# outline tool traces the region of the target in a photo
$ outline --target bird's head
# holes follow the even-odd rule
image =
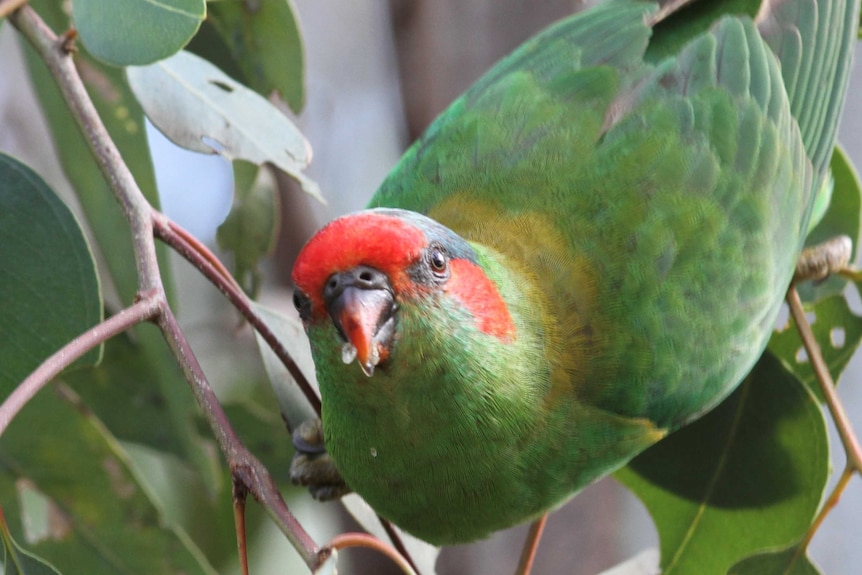
[[[496,286],[479,264],[479,257],[472,245],[446,227],[423,215],[403,210],[378,208],[346,215],[331,222],[316,234],[300,252],[293,269],[293,279],[296,287],[294,301],[307,331],[330,322],[340,339],[331,345],[341,345],[341,359],[348,365],[356,359],[363,372],[369,377],[391,357],[398,338],[399,317],[403,307],[417,307],[435,297],[465,311],[478,330],[505,341],[513,337],[515,329],[507,307]]]

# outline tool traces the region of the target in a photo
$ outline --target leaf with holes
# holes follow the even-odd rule
[[[659,531],[662,575],[725,575],[728,569],[742,559],[763,550],[789,545],[803,537],[816,512],[827,480],[829,465],[828,441],[823,415],[813,396],[773,355],[766,353],[740,387],[717,408],[694,423],[674,433],[639,456],[617,474],[617,478],[637,495],[647,507]]]
[[[232,56],[249,81],[252,88],[265,95],[275,90],[288,103],[294,112],[299,113],[304,105],[304,58],[302,38],[292,3],[288,0],[261,0],[255,3],[243,2],[216,2],[209,6],[209,20],[224,40]]]
[[[188,52],[181,52],[170,58],[149,66],[128,68],[127,76],[132,89],[152,123],[177,145],[202,153],[218,153],[229,159],[241,159],[257,164],[270,162],[294,177],[308,193],[322,200],[317,185],[302,173],[311,159],[311,147],[295,126],[287,117],[260,95],[233,80],[207,61]]]
[[[80,38],[91,54],[100,60],[116,66],[139,65],[150,64],[174,54],[185,46],[197,31],[206,14],[205,0],[75,0],[72,4],[73,19]]]
[[[833,379],[837,382],[862,341],[862,317],[857,316],[850,309],[844,295],[833,295],[807,307],[812,329]],[[794,375],[809,387],[819,400],[823,401],[822,393],[796,327],[790,318],[784,329],[772,335],[768,347]]]
[[[758,554],[747,558],[736,564],[728,571],[728,575],[820,575],[820,572],[809,559],[804,549],[801,549],[799,545],[794,545],[786,549]]]

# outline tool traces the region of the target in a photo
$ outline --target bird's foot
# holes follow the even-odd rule
[[[290,478],[293,484],[306,486],[311,494],[316,500],[323,501],[336,500],[351,492],[341,476],[333,461],[326,450],[321,419],[311,419],[302,423],[292,434],[292,441],[296,451],[291,461]]]
[[[817,282],[824,280],[830,275],[840,272],[846,269],[849,263],[852,251],[852,241],[847,235],[841,235],[803,250],[798,259],[793,280],[794,283],[809,280]]]

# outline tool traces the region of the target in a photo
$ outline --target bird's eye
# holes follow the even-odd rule
[[[428,258],[429,264],[433,272],[437,274],[441,274],[445,273],[447,269],[448,259],[443,251],[438,248],[433,248],[430,252]]]

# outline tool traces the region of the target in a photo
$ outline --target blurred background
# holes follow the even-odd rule
[[[307,104],[297,123],[314,148],[314,160],[308,172],[319,184],[328,202],[325,206],[304,195],[290,180],[278,180],[282,227],[275,258],[267,264],[262,301],[291,313],[289,275],[294,255],[310,235],[334,216],[362,208],[406,147],[440,111],[496,61],[538,30],[586,3],[569,0],[361,0],[294,0],[305,42],[307,73]],[[575,575],[594,575],[657,543],[657,536],[642,505],[611,478],[591,486],[549,519],[534,574],[566,572]],[[149,131],[163,211],[213,247],[216,229],[230,210],[232,190],[231,167],[223,158],[180,151],[150,127]],[[180,262],[175,262],[180,291],[180,317],[222,398],[242,393],[243,381],[261,377],[252,338],[237,330],[237,317],[225,308],[222,297]],[[22,84],[20,52],[7,26],[0,37],[0,149],[14,153],[44,173],[55,188],[63,189],[63,179],[29,86]],[[857,478],[815,539],[811,555],[826,574],[841,575],[862,564],[862,549],[852,534],[862,508],[862,486]],[[526,527],[499,533],[483,543],[444,549],[438,564],[440,574],[510,573],[519,555]],[[255,573],[303,573],[305,569],[283,537],[264,521],[254,537],[252,565]],[[351,525],[335,505],[320,505],[298,490],[289,492],[291,507],[319,542]],[[862,70],[860,48],[839,138],[857,166],[862,164]],[[858,355],[839,389],[858,431],[862,429],[862,364]],[[393,568],[369,553],[356,552],[353,563],[342,568],[344,573],[396,573]],[[248,364],[237,365],[223,352],[240,344],[249,348]],[[835,470],[843,469],[843,452],[837,448],[833,454]],[[237,572],[235,565],[226,565],[223,572]],[[833,445],[840,445],[832,428]]]

